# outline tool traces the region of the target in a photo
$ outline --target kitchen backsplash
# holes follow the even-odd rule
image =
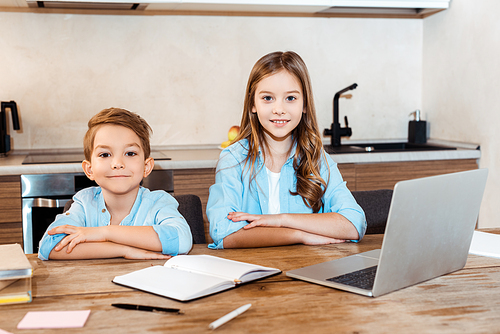
[[[11,13],[0,13],[0,74],[0,101],[14,100],[18,103],[22,131],[10,131],[15,149],[80,148],[88,119],[102,109],[113,106],[125,108],[144,116],[154,129],[152,145],[176,145],[219,144],[226,139],[228,129],[234,124],[239,124],[246,82],[252,66],[263,54],[278,50],[293,50],[299,53],[307,63],[311,75],[320,129],[329,128],[332,121],[332,100],[335,92],[355,82],[359,85],[350,100],[340,99],[340,120],[347,114],[354,139],[389,138],[405,138],[407,134],[408,113],[421,107],[422,67],[422,20],[376,19],[186,16],[126,16]]]

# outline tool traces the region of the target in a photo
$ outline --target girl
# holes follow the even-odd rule
[[[294,52],[275,52],[260,58],[252,69],[247,86],[240,133],[233,144],[221,152],[216,175],[216,183],[211,187],[207,208],[211,237],[215,242],[208,247],[217,249],[228,248],[273,246],[300,243],[311,245],[337,243],[347,240],[360,241],[366,231],[366,223],[363,211],[353,198],[332,159],[324,151],[317,123],[308,71],[302,59]]]

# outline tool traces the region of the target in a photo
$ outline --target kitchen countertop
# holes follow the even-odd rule
[[[339,154],[331,155],[334,161],[338,163],[366,163],[435,160],[470,159],[480,159],[480,152],[478,144],[461,143],[437,140],[429,140],[428,143],[457,147],[457,150],[398,152],[376,153],[372,152],[347,154]],[[171,158],[171,160],[155,160],[155,169],[181,169],[204,168],[215,168],[221,151],[216,145],[201,145],[199,146],[183,146],[153,147],[153,150],[158,151]],[[80,163],[34,164],[23,165],[22,163],[28,153],[45,153],[49,154],[60,153],[78,153],[78,150],[38,150],[34,152],[12,152],[6,157],[0,158],[0,175],[42,174],[51,173],[73,173],[82,172],[82,168]],[[397,139],[393,140],[363,140],[364,143],[381,142],[403,142],[407,140]],[[349,141],[345,140],[341,143],[352,145],[361,141]]]

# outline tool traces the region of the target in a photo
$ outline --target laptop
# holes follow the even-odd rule
[[[376,297],[461,269],[465,266],[473,234],[477,220],[488,173],[488,169],[477,169],[469,171],[447,174],[399,182],[395,185],[383,240],[382,248],[290,271],[285,274],[290,277],[367,296]],[[361,278],[352,279],[357,276]]]

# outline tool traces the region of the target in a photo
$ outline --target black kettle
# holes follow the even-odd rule
[[[10,151],[10,137],[7,133],[7,126],[6,109],[9,108],[12,114],[12,121],[14,130],[20,130],[19,120],[16,102],[14,100],[9,102],[1,102],[0,119],[0,156],[5,154]]]

